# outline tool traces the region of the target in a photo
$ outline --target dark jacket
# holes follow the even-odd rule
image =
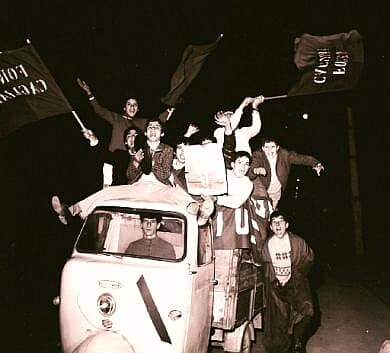
[[[113,112],[104,107],[103,108],[95,98],[90,103],[95,113],[112,125],[112,133],[109,148],[110,151],[121,150],[127,150],[124,144],[124,132],[127,128],[132,127],[136,127],[141,131],[145,131],[145,127],[148,119],[136,117],[131,118],[124,115]],[[167,111],[163,111],[159,116],[160,121],[164,123],[167,119],[168,114]]]
[[[150,147],[145,148],[144,152],[145,156],[143,162],[148,161],[150,165],[146,166],[147,163],[141,163],[138,167],[134,167],[133,160],[132,158],[128,166],[127,171],[128,184],[132,184],[137,181],[138,181],[142,174],[148,174],[151,172],[153,173],[157,180],[166,185],[171,185],[169,178],[171,173],[171,169],[173,158],[173,148],[170,146],[163,143],[160,143],[157,149],[151,157]]]
[[[319,161],[315,158],[311,156],[299,154],[294,151],[289,151],[281,147],[279,147],[277,154],[276,170],[277,176],[282,186],[283,191],[287,186],[288,177],[291,169],[291,165],[304,165],[314,167]],[[268,189],[271,179],[271,168],[267,158],[264,152],[260,149],[255,151],[252,157],[253,159],[248,175],[251,179],[255,179],[257,175],[253,174],[253,169],[260,167],[265,168],[266,172],[265,176],[259,174],[259,178],[263,185]]]
[[[265,289],[266,310],[265,315],[264,344],[268,352],[275,352],[282,353],[288,350],[290,343],[290,336],[293,330],[293,326],[300,322],[305,317],[309,317],[313,316],[313,302],[308,280],[308,275],[314,260],[314,253],[303,238],[288,232],[291,248],[291,277],[284,287],[279,287],[268,248],[268,239],[265,241],[264,246],[260,249],[260,258],[264,265]]]

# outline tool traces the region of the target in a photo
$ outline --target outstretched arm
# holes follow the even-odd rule
[[[321,171],[325,169],[324,168],[322,164],[314,157],[313,156],[300,154],[294,151],[288,151],[288,157],[291,164],[302,165],[311,166],[313,170],[315,170],[318,176],[320,176]]]
[[[79,78],[77,78],[77,82],[78,84],[84,92],[88,95],[88,99],[95,113],[105,120],[111,124],[113,124],[120,119],[122,119],[121,115],[114,112],[109,111],[108,109],[101,106],[96,99],[93,94],[92,91],[87,83]]]
[[[230,119],[232,130],[234,131],[237,127],[238,126],[242,116],[244,108],[250,104],[252,104],[254,100],[254,98],[250,97],[246,97],[235,111],[231,117]]]
[[[236,145],[235,136],[233,133],[230,120],[228,116],[221,114],[223,115],[217,116],[215,118],[215,122],[219,125],[223,127],[224,133],[222,150],[224,158],[225,164],[228,167],[230,167],[231,156],[232,154],[235,150]]]
[[[258,109],[259,105],[264,102],[264,96],[261,95],[253,99],[252,104],[252,123],[250,126],[242,128],[242,131],[246,133],[244,134],[246,135],[248,140],[249,140],[255,136],[260,132],[262,125],[260,113]]]

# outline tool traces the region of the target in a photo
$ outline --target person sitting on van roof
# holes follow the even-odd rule
[[[155,177],[158,181],[166,185],[171,185],[169,180],[173,158],[173,148],[170,146],[161,142],[161,138],[164,134],[163,123],[157,118],[149,119],[146,125],[146,132],[145,130],[146,142],[143,149],[142,148],[135,153],[130,162],[127,169],[128,184],[132,184],[137,181],[143,176]]]
[[[176,255],[172,244],[158,237],[157,230],[159,229],[161,222],[161,216],[153,214],[148,214],[142,213],[140,216],[141,222],[142,236],[143,237],[130,243],[126,251],[127,255],[128,254],[139,256],[150,257],[155,257],[167,259],[175,259]]]

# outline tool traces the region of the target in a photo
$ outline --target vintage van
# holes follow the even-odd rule
[[[60,294],[54,301],[58,304],[62,348],[64,353],[151,353],[206,353],[211,345],[221,346],[225,351],[238,352],[250,352],[255,328],[261,328],[263,303],[262,268],[250,262],[241,249],[213,250],[213,229],[209,223],[199,227],[195,216],[188,211],[188,195],[184,197],[173,188],[160,185],[138,183],[119,199],[107,199],[97,202],[84,222],[70,258],[66,263],[62,272]],[[133,254],[128,252],[129,244],[142,237],[140,217],[143,213],[154,214],[162,219],[157,233],[158,237],[172,244],[175,255],[170,257]]]

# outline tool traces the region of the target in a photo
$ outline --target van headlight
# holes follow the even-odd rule
[[[106,316],[110,316],[115,312],[116,308],[116,304],[115,300],[112,295],[108,293],[103,293],[105,294],[100,295],[97,301],[97,304],[98,310],[102,315]]]

